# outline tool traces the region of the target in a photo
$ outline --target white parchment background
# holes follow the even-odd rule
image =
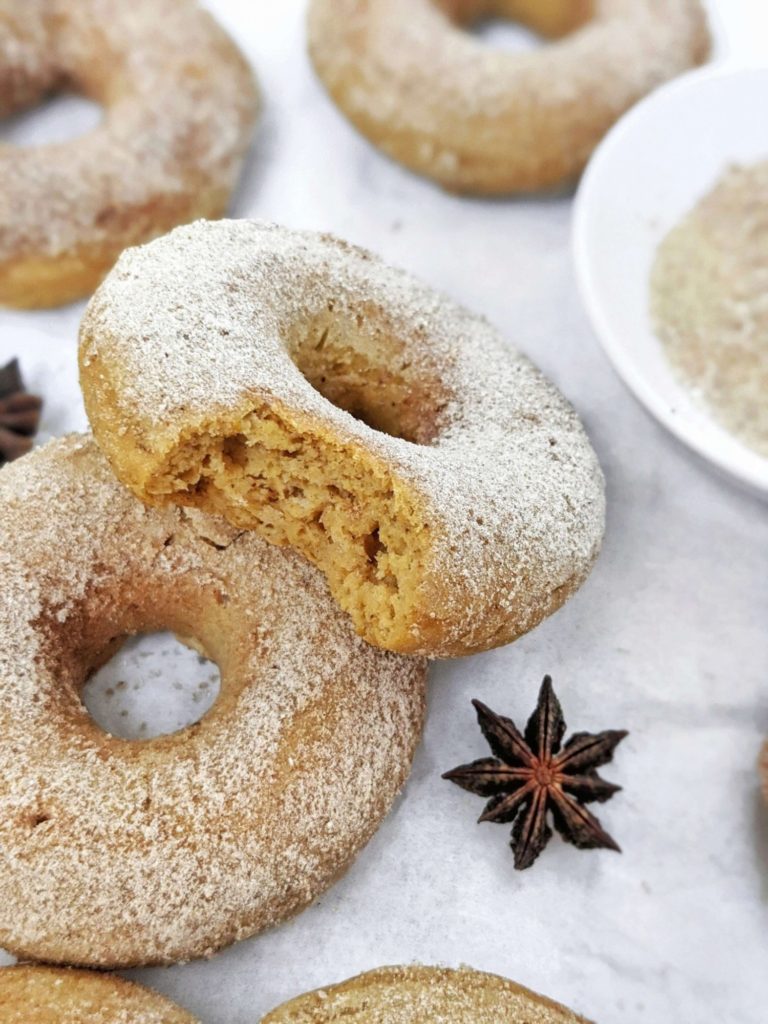
[[[356,135],[321,92],[304,57],[303,0],[210,0],[252,60],[266,94],[266,111],[234,212],[337,233],[377,251],[486,315],[536,360],[577,406],[592,436],[608,479],[609,517],[605,547],[591,579],[566,608],[513,647],[432,668],[428,726],[409,784],[393,812],[346,877],[300,918],[201,963],[133,974],[175,998],[209,1024],[249,1024],[289,996],[381,964],[409,961],[463,963],[498,972],[566,1002],[597,1021],[627,1024],[765,1024],[768,1014],[768,817],[759,798],[754,762],[768,728],[768,516],[765,505],[716,476],[657,427],[624,390],[599,350],[577,297],[569,252],[570,197],[487,202],[451,197],[391,164]],[[439,779],[440,771],[486,752],[469,703],[474,695],[521,721],[529,714],[543,673],[552,673],[572,730],[629,727],[631,734],[604,775],[626,788],[598,813],[625,853],[583,853],[554,840],[532,870],[515,873],[504,827],[474,824],[482,802]],[[80,306],[37,314],[0,312],[0,361],[21,350],[31,383],[47,393],[46,434],[81,427],[73,366]],[[206,667],[156,652],[124,669],[134,682],[112,698],[136,727],[149,716],[148,728],[197,712],[210,683]],[[725,47],[733,61],[768,60],[768,18],[763,0],[719,0]],[[23,140],[91,123],[85,104],[65,101],[46,113],[16,122],[5,136]],[[158,677],[168,685],[150,702]]]

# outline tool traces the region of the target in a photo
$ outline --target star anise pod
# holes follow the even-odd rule
[[[38,428],[42,401],[39,397],[29,394],[25,391],[18,363],[15,358],[0,370],[0,465],[13,460],[28,452],[32,446],[32,440]]]
[[[481,729],[495,756],[481,759],[446,772],[443,777],[473,793],[490,798],[479,822],[513,823],[511,843],[516,869],[529,868],[552,837],[549,815],[563,838],[579,848],[606,848],[621,852],[619,846],[584,805],[593,801],[604,802],[622,788],[600,778],[596,769],[612,760],[615,748],[628,732],[621,730],[604,731],[598,734],[576,733],[561,747],[566,727],[561,706],[553,691],[551,678],[545,675],[540,691],[537,706],[522,735],[512,720],[496,714],[478,700],[473,701]]]

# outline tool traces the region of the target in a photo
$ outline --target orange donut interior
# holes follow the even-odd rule
[[[256,529],[272,543],[297,548],[324,572],[337,600],[365,636],[384,648],[406,652],[419,648],[431,624],[421,620],[422,637],[410,637],[403,627],[422,597],[417,591],[432,544],[429,518],[412,489],[404,486],[390,469],[374,457],[327,432],[319,422],[303,422],[295,409],[277,408],[275,401],[257,405],[231,429],[193,438],[174,453],[172,462],[152,478],[150,493],[220,512],[241,528]],[[444,382],[420,361],[413,366],[402,339],[384,332],[369,340],[359,324],[331,310],[289,340],[289,355],[310,384],[327,399],[377,431],[428,446],[439,435],[441,410],[450,397]]]
[[[488,17],[504,18],[521,23],[543,37],[553,39],[567,35],[590,20],[594,13],[594,0],[436,0],[453,21],[466,25]]]

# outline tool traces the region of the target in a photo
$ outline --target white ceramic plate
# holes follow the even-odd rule
[[[611,362],[630,390],[665,427],[710,462],[760,492],[768,494],[768,460],[747,448],[717,424],[674,377],[651,325],[649,313],[649,276],[656,248],[669,229],[709,191],[728,164],[768,159],[768,68],[733,70],[711,67],[691,73],[656,91],[622,118],[599,146],[581,182],[575,203],[573,244],[578,283],[595,330]]]

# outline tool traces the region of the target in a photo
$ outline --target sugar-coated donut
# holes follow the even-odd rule
[[[70,969],[24,966],[0,968],[0,1024],[196,1024],[195,1019],[166,998],[141,986],[116,976]]]
[[[75,89],[104,106],[103,121],[89,134],[66,142],[26,148],[0,143],[0,303],[23,307],[52,306],[90,293],[124,247],[142,242],[200,216],[217,217],[226,210],[251,134],[259,102],[252,73],[233,41],[194,0],[0,0],[0,116],[26,107],[53,89]]]
[[[561,1005],[501,977],[464,968],[458,970],[420,966],[378,968],[349,980],[299,997],[268,1013],[262,1020],[262,1024],[408,1024],[432,1022],[443,1024],[589,1024],[584,1019]]]
[[[596,555],[603,530],[603,481],[597,461],[574,411],[528,360],[506,344],[489,324],[367,253],[333,238],[247,221],[193,224],[123,256],[88,306],[81,330],[80,366],[86,406],[96,437],[120,479],[148,504],[176,503],[218,512],[240,527],[256,529],[271,542],[296,546],[325,572],[332,592],[366,640],[387,649],[438,656],[458,655],[508,642],[557,609],[585,578]]]
[[[311,0],[309,10],[309,50],[318,74],[337,106],[363,134],[395,160],[452,190],[483,194],[503,194],[551,187],[570,180],[581,171],[598,141],[623,112],[656,86],[705,60],[709,51],[709,32],[700,0],[375,0]],[[465,30],[468,25],[491,15],[520,21],[551,41],[540,51],[516,53],[490,48]]]
[[[51,443],[0,470],[0,946],[25,959],[103,967],[170,962],[211,954],[216,948],[279,922],[307,905],[339,876],[377,827],[408,774],[423,717],[425,663],[376,650],[357,637],[331,598],[321,575],[297,554],[193,510],[148,510],[117,482],[92,440],[77,436]],[[109,658],[125,635],[169,627],[219,664],[222,677],[220,697],[200,722],[179,732],[138,743],[114,738],[95,725],[80,701],[79,690],[91,671]]]

